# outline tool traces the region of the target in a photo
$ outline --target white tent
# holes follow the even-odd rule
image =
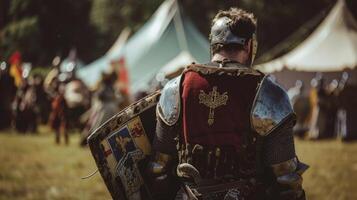
[[[189,53],[186,51],[182,51],[180,54],[170,61],[164,66],[159,70],[159,73],[168,74],[174,73],[176,71],[180,68],[184,67],[189,64],[190,64],[189,61],[194,62],[196,62],[195,58]]]
[[[273,72],[280,71],[284,68],[291,70],[311,72],[319,71],[324,72],[340,71],[346,69],[352,69],[357,66],[357,23],[353,16],[347,7],[344,0],[338,0],[336,4],[325,19],[311,35],[297,47],[286,55],[263,64],[257,65],[256,67],[261,70],[268,73]]]
[[[202,36],[189,19],[182,16],[179,5],[176,0],[166,0],[142,28],[133,35],[122,48],[116,50],[112,50],[102,57],[82,69],[78,71],[78,75],[88,86],[93,86],[100,77],[101,72],[108,70],[110,67],[110,62],[121,58],[125,59],[126,66],[128,70],[131,89],[133,93],[148,86],[150,81],[160,70],[163,67],[183,52],[187,52],[188,56],[180,57],[180,64],[184,63],[188,64],[195,60],[199,62],[205,62],[209,61],[209,44],[206,38]],[[186,59],[182,62],[182,58]]]

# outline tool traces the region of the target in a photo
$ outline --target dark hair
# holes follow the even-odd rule
[[[252,38],[253,35],[256,31],[257,27],[257,23],[256,19],[253,14],[244,10],[237,8],[230,8],[229,10],[225,10],[225,11],[220,10],[216,15],[212,21],[212,26],[219,19],[223,17],[227,17],[232,20],[232,23],[230,24],[230,28],[233,34],[248,39],[247,41]],[[216,44],[211,47],[212,54],[214,54],[222,50],[231,51],[241,50],[244,48],[243,45],[231,44],[226,45],[220,44]]]

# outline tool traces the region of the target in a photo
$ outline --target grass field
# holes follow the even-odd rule
[[[307,195],[309,200],[357,200],[357,142],[351,143],[344,143],[338,140],[308,141],[304,141],[296,140],[296,145],[297,153],[303,162],[305,162],[310,165],[310,169],[304,175],[304,188],[306,189]]]
[[[69,146],[63,145],[54,145],[54,138],[52,134],[29,135],[27,136],[7,133],[5,134],[0,133],[0,200],[31,199],[35,200],[46,199],[111,199],[99,174],[96,175],[90,179],[82,180],[81,177],[88,175],[96,169],[95,163],[88,148],[80,148],[78,144],[79,137],[71,137]]]
[[[80,178],[94,171],[96,167],[88,148],[78,148],[78,136],[73,134],[69,146],[61,145],[54,145],[54,139],[52,134],[46,134],[47,130],[42,127],[40,135],[21,135],[9,132],[0,132],[0,200],[59,199],[111,199],[99,174],[96,175],[90,179],[84,180]],[[342,143],[336,140],[326,141],[303,141],[297,140],[296,143],[297,152],[303,162],[308,163],[311,167],[304,176],[304,185],[309,200],[352,200],[357,199],[357,143]]]

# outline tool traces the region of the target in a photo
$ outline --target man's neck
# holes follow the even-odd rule
[[[238,62],[242,64],[247,64],[247,58],[246,54],[242,53],[239,53],[232,55],[227,54],[223,53],[216,53],[216,55],[215,53],[211,59],[212,62],[219,61],[227,60],[234,61]]]

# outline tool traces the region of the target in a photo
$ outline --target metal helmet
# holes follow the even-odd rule
[[[251,46],[250,64],[252,64],[254,60],[256,54],[257,48],[258,42],[257,44],[256,34],[255,32],[253,33],[252,38],[250,38],[241,37],[233,33],[231,26],[233,22],[230,18],[226,17],[222,17],[218,19],[217,19],[212,26],[210,36],[210,42],[211,48],[213,45],[220,44],[224,45],[229,44],[235,44],[244,45],[251,39],[252,39]]]

